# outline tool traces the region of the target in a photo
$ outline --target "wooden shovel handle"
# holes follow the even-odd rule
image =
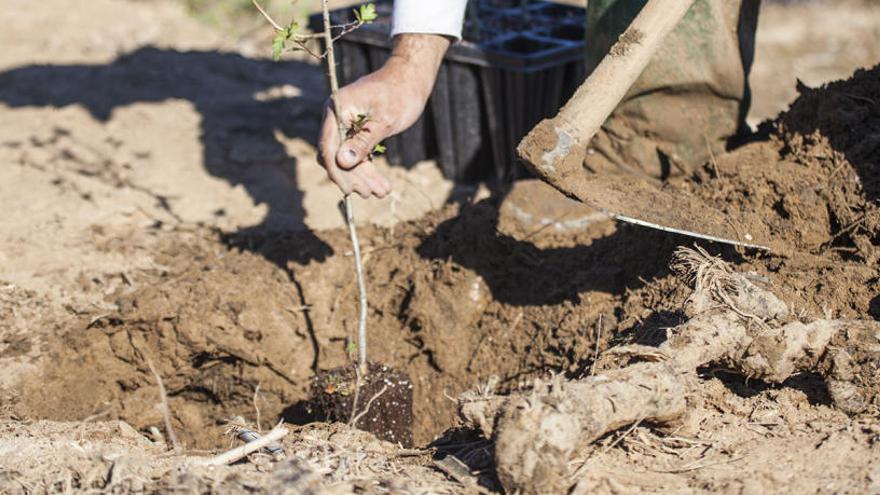
[[[577,196],[568,185],[583,173],[582,163],[588,143],[620,102],[647,65],[668,33],[672,31],[691,6],[694,0],[649,0],[631,24],[591,74],[554,118],[543,120],[521,141],[517,149],[519,157],[539,176],[561,191],[571,196]]]

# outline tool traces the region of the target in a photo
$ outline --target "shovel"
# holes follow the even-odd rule
[[[767,250],[771,248],[769,231],[762,224],[737,215],[725,214],[694,197],[663,189],[639,177],[591,175],[584,171],[582,164],[590,141],[642,72],[662,42],[693,4],[693,0],[649,0],[638,15],[597,67],[554,118],[543,120],[521,141],[517,149],[518,155],[534,173],[564,194],[580,201],[616,219],[629,223],[723,243]]]

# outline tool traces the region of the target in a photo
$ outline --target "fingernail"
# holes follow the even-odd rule
[[[349,148],[344,150],[342,158],[345,163],[350,165],[354,165],[357,159],[357,153],[353,149]]]

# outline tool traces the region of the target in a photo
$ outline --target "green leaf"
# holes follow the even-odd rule
[[[286,30],[279,31],[273,41],[272,46],[272,52],[274,61],[279,61],[284,50],[286,42],[289,37],[288,34],[288,30],[284,29]]]
[[[374,4],[370,3],[370,4],[361,5],[359,9],[355,10],[354,13],[356,20],[361,24],[367,24],[371,23],[377,19],[378,17]]]
[[[372,151],[372,153],[377,154],[384,154],[386,151],[386,146],[380,143],[380,144],[375,145],[375,146]]]
[[[273,58],[276,62],[279,61],[282,54],[287,47],[286,42],[296,35],[300,27],[296,21],[291,21],[291,23],[284,29],[277,32],[276,36],[273,40],[272,46],[273,52]]]

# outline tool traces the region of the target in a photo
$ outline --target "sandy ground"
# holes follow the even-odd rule
[[[148,348],[169,386],[176,421],[193,457],[228,443],[222,436],[223,415],[240,414],[253,420],[254,404],[261,404],[266,418],[304,419],[307,412],[285,409],[305,399],[313,372],[346,363],[344,341],[352,332],[354,308],[347,239],[335,204],[339,195],[315,161],[314,142],[324,96],[321,70],[302,59],[274,65],[252,38],[237,40],[191,18],[173,1],[94,0],[72,9],[63,1],[7,0],[0,18],[0,158],[0,392],[0,491],[63,491],[72,487],[129,490],[267,490],[296,478],[318,487],[328,480],[340,491],[467,493],[478,489],[436,467],[430,451],[409,452],[330,426],[308,427],[287,438],[285,448],[301,451],[308,464],[284,463],[294,475],[257,462],[206,473],[192,469],[191,459],[168,458],[160,441],[146,440],[148,426],[161,426],[153,378],[143,359]],[[497,375],[510,391],[551,370],[577,376],[609,333],[635,328],[645,321],[671,326],[683,292],[664,267],[673,247],[690,241],[616,226],[542,189],[515,190],[504,204],[447,205],[454,188],[429,162],[408,171],[389,169],[397,192],[385,201],[357,201],[358,221],[380,225],[364,229],[374,293],[377,359],[405,368],[416,380],[417,446],[422,447],[454,424],[454,396]],[[601,492],[880,493],[877,417],[851,419],[805,388],[753,386],[712,371],[704,391],[713,412],[700,427],[677,440],[645,426],[606,437],[590,462],[597,465],[583,485]],[[774,116],[794,99],[797,78],[810,87],[880,62],[880,7],[874,2],[767,3],[763,9],[752,81],[754,92],[753,124]],[[854,245],[833,245],[854,259],[786,262],[738,258],[746,270],[781,273],[785,297],[809,317],[878,318],[876,258],[854,235]],[[480,460],[486,441],[449,439],[443,448]],[[561,204],[566,218],[540,227],[547,203]],[[743,189],[733,181],[717,191],[716,201]],[[794,211],[814,197],[795,189]],[[473,195],[474,187],[458,187],[457,198]]]
[[[114,260],[111,252],[93,264],[86,261],[95,254],[75,251],[92,225],[125,229],[157,222],[212,226],[228,231],[264,225],[276,229],[338,227],[343,221],[335,206],[339,194],[316,164],[313,144],[323,99],[323,79],[316,66],[296,61],[285,64],[243,58],[235,52],[215,52],[212,48],[222,43],[221,35],[187,17],[175,3],[130,4],[125,2],[96,3],[65,18],[64,26],[43,42],[22,42],[55,11],[53,5],[14,1],[3,11],[6,44],[17,47],[0,55],[0,66],[6,78],[24,78],[36,93],[4,96],[3,140],[8,146],[4,147],[4,162],[25,165],[3,168],[3,210],[22,212],[3,223],[3,280],[40,291],[64,291],[58,277],[70,279],[78,268],[69,266],[69,259],[115,272],[124,265],[138,266],[137,256]],[[388,171],[395,179],[396,193],[384,201],[358,202],[358,219],[387,225],[442,205],[452,187],[427,163],[412,172]],[[134,95],[126,89],[133,84],[140,86]],[[69,154],[76,156],[73,160],[58,159]],[[145,26],[132,32],[131,24]],[[30,191],[26,198],[14,192]],[[59,194],[75,201],[58,200]],[[106,168],[99,173],[85,169]],[[72,251],[57,249],[66,244]]]

